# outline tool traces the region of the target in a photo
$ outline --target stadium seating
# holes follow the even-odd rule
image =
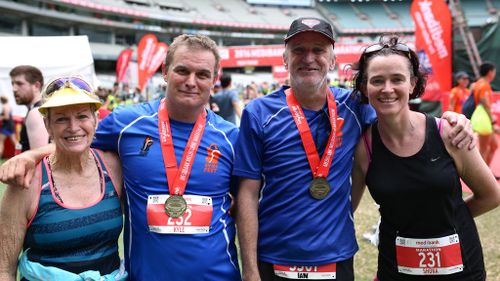
[[[329,17],[340,32],[349,33],[359,33],[402,32],[410,32],[414,29],[413,22],[409,14],[411,1],[387,2],[368,2],[370,1],[360,2],[342,1],[336,2],[324,2],[317,2],[328,11]]]
[[[486,24],[489,18],[498,13],[493,3],[500,7],[499,1],[485,1],[465,0],[461,0],[462,9],[466,17],[468,25],[474,27],[478,26],[482,26]],[[491,12],[489,11],[491,7]],[[495,9],[495,11],[492,10]]]
[[[356,5],[349,3],[360,12],[366,15],[372,27],[377,28],[391,28],[400,27],[399,23],[393,19],[389,17],[387,12],[385,9],[386,5],[382,2],[364,2],[361,4]]]
[[[373,28],[368,22],[362,20],[357,16],[350,3],[332,3],[324,6],[330,11],[330,13],[334,15],[334,22],[338,28],[342,29],[351,28],[349,29],[366,28]]]
[[[408,36],[412,35],[415,27],[409,12],[411,4],[411,0],[366,1],[332,0],[316,1],[314,7],[288,7],[272,5],[251,5],[245,0],[8,0],[0,2],[0,11],[4,16],[0,18],[0,33],[6,35],[88,35],[91,43],[95,45],[96,59],[111,60],[117,57],[119,49],[136,44],[145,33],[154,32],[161,40],[168,41],[175,35],[185,32],[190,33],[203,32],[213,38],[221,45],[280,44],[290,23],[297,17],[310,16],[326,18],[334,25],[339,42],[352,43],[373,41],[381,33],[394,32]],[[500,7],[500,0],[460,0],[470,27],[479,27],[498,18]],[[38,8],[28,4],[39,1]]]
[[[389,10],[397,16],[399,20],[398,21],[404,29],[405,28],[414,28],[414,24],[410,14],[410,3],[408,2],[392,2],[388,3],[384,3],[383,5]]]

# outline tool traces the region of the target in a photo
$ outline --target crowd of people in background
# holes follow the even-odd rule
[[[289,79],[285,80],[281,84],[275,81],[262,81],[258,82],[252,81],[249,83],[237,82],[233,81],[230,73],[223,73],[215,84],[211,92],[211,97],[207,107],[223,117],[226,120],[235,124],[239,124],[242,111],[251,101],[259,97],[265,96],[279,89],[280,85],[289,85]],[[137,87],[132,91],[128,83],[121,83],[115,82],[112,88],[108,88],[101,86],[95,90],[95,94],[99,97],[103,105],[99,110],[101,120],[117,107],[121,105],[129,105],[141,103],[150,100],[165,98],[166,84],[161,84],[157,86],[152,96],[148,99],[144,93]],[[328,85],[349,90],[353,88],[352,82],[345,76],[327,79]],[[222,85],[229,82],[229,85],[224,86]]]
[[[9,160],[0,167],[0,179],[9,184],[0,209],[0,280],[15,280],[18,265],[23,278],[33,280],[72,280],[131,280],[169,280],[254,281],[304,279],[297,268],[314,270],[320,274],[308,279],[352,281],[354,277],[354,256],[358,250],[353,218],[366,184],[381,207],[381,239],[378,271],[373,273],[375,280],[422,280],[422,274],[429,280],[485,280],[486,274],[479,240],[473,218],[500,205],[500,191],[493,176],[481,159],[468,121],[463,115],[449,112],[438,118],[412,111],[408,101],[423,94],[426,80],[415,52],[395,37],[366,48],[354,67],[359,71],[352,84],[327,78],[336,65],[334,32],[330,23],[318,18],[298,18],[292,23],[284,40],[284,65],[292,78],[279,86],[268,82],[233,85],[230,75],[217,76],[221,60],[215,41],[204,35],[179,35],[169,46],[162,71],[165,85],[159,86],[156,97],[147,100],[140,89],[117,83],[111,89],[99,88],[94,92],[86,81],[63,76],[42,89],[43,81],[32,82],[27,74],[11,73],[16,101],[30,108],[25,124],[29,132],[31,117],[40,117],[52,143],[39,148],[32,145],[28,151]],[[123,208],[124,269],[120,264],[116,243],[121,228],[122,204]],[[478,83],[478,102],[489,105],[490,88]],[[463,201],[459,176],[470,186],[475,193]],[[441,253],[449,264],[436,266],[434,252]],[[239,239],[242,268],[240,272],[235,234]],[[98,123],[95,113],[109,115]],[[453,245],[455,250],[445,253],[444,246]],[[419,259],[422,251],[427,252],[427,259]],[[90,237],[97,229],[105,233]],[[430,273],[429,266],[441,272]],[[56,250],[46,245],[57,243]],[[462,260],[460,245],[465,249]],[[119,201],[123,189],[125,199]],[[35,138],[36,131],[27,134]]]
[[[0,110],[1,117],[0,124],[0,155],[3,155],[4,149],[4,141],[9,138],[14,147],[18,145],[18,141],[15,132],[15,125],[12,114],[12,109],[6,96],[0,96],[0,103],[1,101]]]
[[[492,163],[493,157],[498,147],[498,141],[496,134],[500,133],[500,126],[498,126],[496,116],[492,114],[493,94],[491,83],[496,75],[496,66],[491,62],[483,62],[479,68],[480,78],[476,81],[470,84],[470,77],[465,71],[458,71],[455,75],[455,84],[450,93],[448,110],[464,114],[473,121],[473,128],[477,135],[479,140],[479,149],[482,157],[488,166]],[[494,177],[500,179],[499,175]],[[484,118],[477,117],[482,115]]]

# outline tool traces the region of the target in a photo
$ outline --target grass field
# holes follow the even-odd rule
[[[356,279],[358,281],[372,281],[376,273],[377,259],[377,248],[368,242],[362,239],[362,234],[371,230],[373,225],[377,223],[378,219],[378,212],[373,201],[367,191],[355,216],[357,237],[360,248],[359,252],[356,254],[354,263]],[[488,281],[500,281],[500,252],[499,248],[500,242],[500,235],[497,233],[500,215],[500,208],[498,208],[476,219],[476,223],[479,231],[483,248],[485,262],[488,274]],[[2,196],[5,186],[0,183],[0,197]],[[120,254],[123,250],[123,245],[120,240]]]

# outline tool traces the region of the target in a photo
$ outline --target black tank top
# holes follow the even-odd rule
[[[381,220],[378,265],[378,276],[381,281],[391,280],[485,280],[486,275],[484,267],[482,250],[474,220],[462,197],[461,183],[453,160],[448,153],[442,140],[434,117],[426,116],[426,134],[423,147],[415,155],[408,157],[400,157],[389,151],[381,141],[376,122],[372,128],[372,160],[367,171],[366,182],[371,195],[380,206]],[[422,276],[402,274],[397,269],[395,240],[397,236],[409,238],[433,238],[446,236],[458,233],[460,241],[464,271],[449,275]]]
[[[30,149],[30,147],[27,129],[25,124],[26,120],[23,121],[25,122],[23,122],[20,134],[20,138],[19,142],[22,146],[22,152],[26,151]],[[37,110],[37,108],[41,106],[42,102],[41,100],[37,102],[30,108],[28,108],[28,111],[25,117],[25,120],[31,110]]]

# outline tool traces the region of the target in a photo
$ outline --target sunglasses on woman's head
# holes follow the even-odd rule
[[[92,88],[87,82],[80,78],[76,77],[63,77],[54,80],[48,84],[45,91],[46,95],[49,95],[58,90],[62,88],[70,87],[72,86],[76,87],[81,90],[91,93],[93,92]]]
[[[406,45],[401,43],[393,44],[395,45],[385,44],[381,44],[377,43],[379,44],[375,44],[368,47],[364,50],[363,55],[368,55],[373,54],[380,51],[385,48],[401,52],[405,54],[407,54],[408,58],[411,59],[411,55],[410,48]]]

